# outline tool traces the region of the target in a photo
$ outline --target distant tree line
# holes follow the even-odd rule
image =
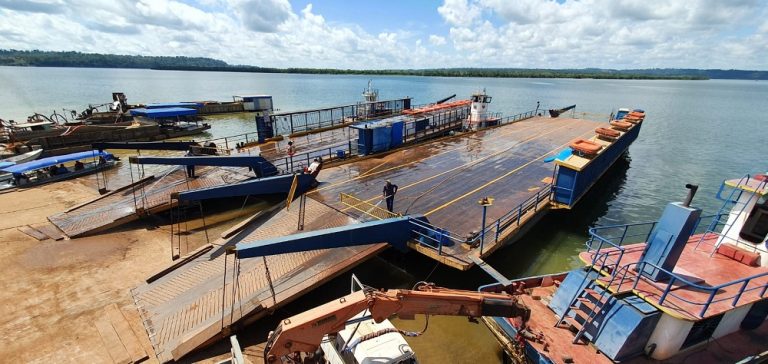
[[[174,67],[227,67],[227,62],[209,58],[174,56],[140,56],[67,52],[34,51],[0,50],[0,66],[27,66],[50,67],[81,67],[104,68],[137,68],[142,69]]]
[[[768,80],[768,71],[657,68],[651,69],[633,69],[621,70],[590,68],[580,69],[533,69],[511,68],[458,68],[369,70],[314,68],[275,68],[241,65],[230,65],[220,60],[202,57],[164,56],[138,56],[68,52],[0,50],[0,66],[78,67],[111,68],[135,68],[169,70],[239,72],[317,74],[388,75],[432,76],[441,77],[488,77],[511,78],[582,78],[605,79],[667,79],[690,80],[725,79]]]

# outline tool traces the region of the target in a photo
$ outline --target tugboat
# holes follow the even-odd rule
[[[698,186],[690,185],[687,200],[668,204],[658,222],[591,228],[585,251],[578,256],[587,266],[568,272],[503,282],[480,287],[481,292],[517,292],[521,301],[532,311],[529,322],[497,317],[482,317],[504,349],[506,355],[516,361],[529,360],[536,363],[553,363],[731,362],[766,359],[768,324],[768,248],[765,243],[768,232],[768,175],[748,176],[724,181],[716,197],[725,203],[714,216],[701,216],[701,209],[690,206]]]
[[[465,123],[464,130],[476,130],[497,125],[501,119],[499,114],[492,114],[488,112],[488,106],[492,100],[492,97],[487,94],[485,88],[481,91],[475,92],[470,99],[471,101],[470,114]]]

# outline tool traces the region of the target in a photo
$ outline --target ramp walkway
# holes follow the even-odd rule
[[[48,220],[70,238],[98,232],[121,224],[139,219],[143,215],[160,212],[170,208],[170,197],[172,193],[210,187],[243,181],[253,176],[245,173],[245,169],[240,173],[238,169],[201,167],[197,172],[198,178],[190,179],[186,177],[186,172],[184,168],[176,168],[161,177],[149,176],[134,183],[71,208],[66,211],[48,217]]]
[[[229,232],[207,249],[190,256],[134,289],[132,293],[158,360],[162,362],[177,360],[202,345],[227,336],[231,327],[258,319],[380,252],[386,247],[384,243],[364,246],[316,250],[267,256],[259,258],[235,259],[235,254],[226,254],[226,250],[240,242],[267,239],[297,233],[298,206],[292,205],[289,211],[283,209],[269,217],[247,221],[234,228],[235,233]],[[339,211],[309,198],[306,202],[304,232],[347,225],[357,221]]]

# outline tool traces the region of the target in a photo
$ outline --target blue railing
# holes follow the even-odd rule
[[[412,233],[416,235],[421,245],[436,250],[439,256],[443,254],[443,247],[446,243],[450,242],[454,244],[460,244],[464,242],[464,240],[456,236],[449,231],[435,226],[423,220],[411,219],[409,220],[412,225]]]
[[[534,195],[529,198],[497,219],[486,224],[485,229],[468,241],[471,246],[475,246],[480,245],[480,254],[483,254],[483,241],[481,241],[483,234],[486,239],[492,238],[494,243],[498,243],[500,238],[503,239],[502,234],[510,228],[519,228],[521,224],[521,218],[527,213],[531,211],[538,212],[538,205],[545,200],[549,201],[552,185],[548,184]]]
[[[590,228],[589,232],[591,236],[586,243],[588,253],[594,251],[592,265],[596,270],[603,271],[607,268],[611,273],[611,278],[608,284],[609,288],[619,275],[621,277],[616,291],[621,292],[621,286],[626,280],[631,267],[636,266],[638,272],[643,272],[646,265],[670,275],[670,279],[663,288],[649,280],[645,280],[662,292],[657,304],[661,304],[670,296],[687,303],[702,306],[699,316],[703,317],[712,303],[732,300],[732,306],[736,306],[744,293],[760,289],[760,298],[764,297],[768,287],[768,282],[752,287],[747,287],[754,279],[768,276],[768,271],[759,274],[714,286],[704,286],[694,283],[679,275],[649,262],[634,262],[621,266],[621,261],[625,249],[624,246],[627,242],[632,243],[647,242],[657,222],[646,222],[640,223]],[[720,218],[728,213],[718,213],[718,214],[702,216],[696,222],[692,235],[704,232],[711,233],[710,226],[715,225],[722,225]],[[707,301],[693,301],[676,294],[671,290],[676,283],[681,283],[692,289],[709,293]],[[741,284],[737,293],[726,297],[718,297],[718,290]],[[642,274],[637,272],[631,289],[636,289]],[[618,259],[609,263],[607,260],[609,255],[618,251]],[[612,250],[600,253],[604,248]],[[705,222],[709,220],[713,220],[709,225]]]
[[[703,306],[698,316],[703,318],[711,304],[714,303],[732,300],[731,305],[735,307],[744,293],[760,289],[760,297],[763,298],[768,288],[768,282],[747,289],[750,282],[755,279],[768,276],[768,272],[765,272],[725,283],[715,286],[703,286],[692,282],[675,273],[660,267],[658,265],[648,262],[636,262],[639,272],[643,272],[646,266],[650,266],[663,272],[671,276],[658,301],[660,305],[670,296],[674,297],[679,300],[694,305],[698,305]],[[707,300],[703,302],[690,300],[683,297],[672,292],[673,285],[676,283],[682,283],[689,288],[688,290],[692,289],[704,292],[709,292]],[[719,290],[740,284],[742,284],[736,294],[725,297],[717,297]],[[633,289],[636,289],[642,274],[638,274],[633,285]],[[651,281],[647,280],[646,282],[655,287],[662,289]]]

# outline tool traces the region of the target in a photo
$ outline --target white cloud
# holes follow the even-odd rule
[[[445,0],[444,4],[437,9],[439,14],[450,24],[455,26],[462,25],[469,25],[481,17],[481,11],[480,7],[476,5],[474,1],[471,2],[467,0]]]
[[[446,40],[445,37],[440,36],[432,34],[432,35],[429,36],[429,42],[432,44],[436,46],[438,46],[446,44]]]
[[[683,2],[672,2],[657,0],[568,0],[561,2],[546,0],[478,0],[471,3],[446,0],[444,6],[455,10],[473,6],[479,8],[473,11],[484,15],[485,21],[469,16],[472,21],[462,22],[459,16],[461,11],[441,12],[446,23],[451,26],[449,34],[455,49],[473,53],[464,57],[470,60],[480,60],[477,54],[505,54],[505,59],[491,59],[486,65],[513,67],[581,68],[586,67],[618,68],[679,67],[704,68],[741,68],[766,69],[763,60],[768,54],[766,47],[755,47],[755,38],[762,38],[758,29],[767,25],[759,23],[768,13],[763,1],[745,0],[734,2],[720,2],[708,0],[694,0]],[[752,51],[743,51],[751,46]]]
[[[35,0],[31,1],[27,0],[0,0],[0,8],[5,8],[13,10],[36,13],[43,13],[54,14],[63,12],[65,8],[63,1],[59,0]]]
[[[56,50],[124,54],[201,56],[221,59],[232,64],[246,64],[273,67],[368,68],[494,67],[573,68],[591,67],[620,68],[676,67],[765,69],[768,56],[768,10],[764,0],[736,0],[732,1],[694,0],[683,2],[655,0],[566,0],[562,2],[547,0],[447,0],[435,10],[442,24],[426,24],[422,27],[405,28],[394,16],[386,31],[374,31],[344,19],[327,19],[309,4],[302,9],[293,9],[287,0],[0,0],[0,48]]]
[[[273,32],[277,31],[278,26],[290,19],[294,15],[292,11],[290,3],[286,0],[235,0],[232,5],[236,10],[241,20],[247,29],[257,32]]]

